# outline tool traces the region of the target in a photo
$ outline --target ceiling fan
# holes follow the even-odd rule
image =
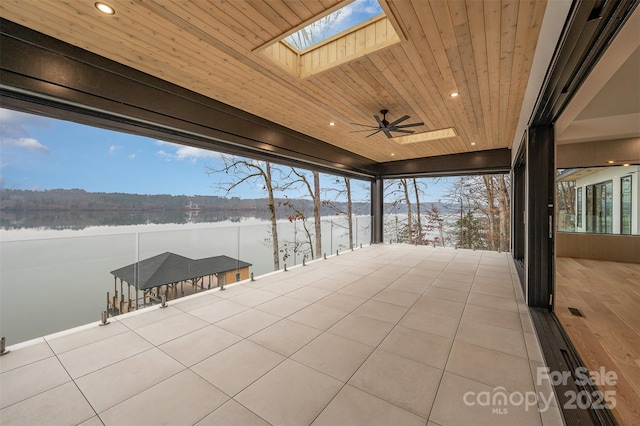
[[[379,132],[383,132],[388,138],[392,138],[393,136],[391,132],[396,132],[400,133],[411,134],[415,132],[414,130],[408,130],[405,128],[425,125],[421,122],[405,124],[399,124],[410,118],[410,116],[406,115],[390,123],[386,118],[386,114],[390,111],[384,109],[379,112],[383,115],[382,119],[377,115],[373,116],[378,124],[378,126],[374,126],[356,123],[352,123],[350,124],[366,127],[370,129],[353,131],[354,132],[369,132],[372,130],[376,130],[365,137],[367,138],[376,134]]]

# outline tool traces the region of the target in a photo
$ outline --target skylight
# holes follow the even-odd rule
[[[328,15],[323,17],[285,38],[288,43],[299,51],[301,51],[320,43],[340,33],[356,26],[376,16],[380,15],[383,11],[377,0],[356,0]]]

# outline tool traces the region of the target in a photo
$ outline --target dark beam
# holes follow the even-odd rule
[[[237,155],[250,156],[284,164],[299,165],[346,176],[372,179],[377,173],[377,166],[374,161],[175,85],[3,19],[0,22],[0,43],[2,50],[0,57],[0,94],[3,107],[75,121],[84,124],[166,140]]]
[[[511,164],[511,149],[501,149],[489,150],[414,159],[380,163],[380,174],[384,179],[395,178],[429,176],[440,176],[470,174],[509,173]]]

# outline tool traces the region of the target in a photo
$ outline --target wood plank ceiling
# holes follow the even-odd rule
[[[303,79],[287,71],[262,54],[260,48],[336,6],[339,0],[106,0],[117,12],[112,16],[101,15],[94,7],[94,0],[1,0],[0,7],[2,17],[131,67],[379,162],[510,147],[513,140],[547,0],[381,0],[381,6],[402,41]],[[453,138],[402,145],[380,133],[366,139],[367,133],[352,133],[363,128],[350,123],[376,124],[373,115],[387,108],[389,122],[406,114],[412,117],[408,122],[423,121],[425,125],[414,129],[419,132],[453,127],[458,135]]]

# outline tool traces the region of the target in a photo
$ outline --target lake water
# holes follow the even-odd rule
[[[270,242],[270,223],[259,219],[241,219],[240,224],[233,222],[130,225],[126,226],[89,226],[79,230],[69,229],[57,230],[41,228],[0,229],[0,336],[5,336],[9,345],[99,320],[102,312],[106,309],[107,291],[113,295],[114,278],[110,271],[165,252],[171,252],[195,259],[220,255],[225,255],[251,263],[250,271],[257,276],[273,271],[273,257]],[[348,248],[348,235],[345,218],[322,218],[323,249],[328,255]],[[302,226],[280,220],[278,227],[280,244],[301,242],[303,234]],[[354,219],[354,245],[370,244],[370,218],[366,216]],[[291,254],[286,261],[288,266],[302,263],[302,254]],[[313,231],[313,222],[308,225]]]

